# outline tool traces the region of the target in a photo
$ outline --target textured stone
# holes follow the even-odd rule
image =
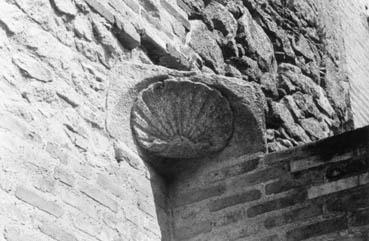
[[[115,17],[113,13],[101,3],[99,1],[95,0],[84,0],[92,9],[98,13],[108,21],[109,23],[114,24],[115,22]]]
[[[72,16],[75,16],[77,13],[77,9],[73,2],[70,0],[52,0],[53,3],[58,11],[65,14]]]
[[[250,13],[246,10],[244,14],[238,21],[240,27],[237,38],[239,38],[241,42],[245,46],[247,53],[254,54],[260,66],[264,70],[272,72],[276,70],[276,62],[275,60],[273,46],[270,40],[261,27],[255,21],[252,17]]]
[[[204,13],[211,20],[213,24],[215,29],[219,30],[224,36],[227,36],[234,37],[236,33],[237,29],[237,22],[229,11],[223,6],[219,3],[215,1],[211,1],[209,5],[207,5],[204,11]]]
[[[118,18],[116,18],[116,27],[117,25],[116,35],[118,38],[121,44],[131,50],[139,46],[141,42],[141,38],[139,34],[133,25],[128,21],[122,21]]]
[[[291,113],[285,105],[280,103],[273,103],[271,109],[274,116],[277,120],[282,122],[282,123],[289,135],[290,135],[298,140],[306,142],[310,140],[310,139],[307,135],[302,127],[296,124],[293,117]]]
[[[307,118],[302,120],[301,121],[301,125],[306,131],[308,133],[316,140],[328,137],[328,129],[326,125],[323,124],[325,123],[320,123],[314,118]]]
[[[25,54],[18,54],[13,57],[13,61],[17,66],[22,71],[28,76],[43,82],[48,82],[52,81],[52,74],[50,70],[46,67],[45,68],[44,64],[33,58]]]
[[[75,32],[78,37],[86,38],[87,40],[92,41],[93,37],[93,33],[91,23],[86,19],[80,16],[76,16],[73,22]]]
[[[139,145],[149,152],[159,156],[175,158],[192,158],[207,155],[211,153],[219,151],[225,147],[232,133],[233,115],[228,102],[218,91],[203,84],[186,81],[164,80],[166,81],[153,84],[141,92],[133,108],[132,117],[132,122],[133,130]]]
[[[4,25],[6,29],[5,30],[12,34],[15,34],[21,32],[24,28],[25,27],[22,21],[23,21],[25,16],[18,8],[11,4],[8,4],[8,3],[4,1],[0,3],[0,8],[3,9],[2,13],[0,17],[0,23]]]
[[[191,28],[189,40],[189,45],[205,60],[205,65],[211,68],[220,74],[224,73],[224,63],[222,51],[217,43],[214,39],[211,32],[208,30],[203,22],[196,20],[191,21]]]

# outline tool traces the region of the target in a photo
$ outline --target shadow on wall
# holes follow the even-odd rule
[[[247,154],[267,151],[264,138],[265,128],[263,113],[263,102],[260,98],[260,89],[249,83],[241,82],[236,79],[213,76],[195,75],[191,76],[164,76],[146,79],[135,86],[137,95],[131,109],[131,118],[130,125],[138,152],[148,166],[152,176],[159,177],[151,180],[156,206],[159,224],[161,228],[162,240],[178,240],[174,233],[173,220],[172,197],[183,184],[180,181],[198,177],[199,170],[213,166],[221,166],[229,160]]]

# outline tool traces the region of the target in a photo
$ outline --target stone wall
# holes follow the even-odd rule
[[[222,162],[210,162],[197,170],[182,175],[171,189],[170,195],[173,215],[173,232],[174,240],[189,240],[193,241],[218,240],[258,240],[269,241],[286,240],[290,241],[307,240],[367,240],[368,236],[369,215],[368,210],[369,200],[368,151],[369,129],[368,127],[281,152],[269,154],[258,153]]]

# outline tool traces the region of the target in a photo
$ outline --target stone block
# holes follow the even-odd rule
[[[114,15],[110,10],[97,0],[85,0],[86,3],[95,11],[104,18],[111,24],[113,24],[115,23],[115,19]]]
[[[25,54],[18,53],[13,57],[13,61],[18,68],[26,75],[42,82],[51,82],[53,78],[52,73],[44,64],[40,62],[35,58]]]
[[[181,22],[182,25],[188,30],[189,30],[191,26],[190,23],[186,17],[181,14],[169,3],[165,0],[160,0],[161,6],[176,19]]]
[[[115,18],[116,23],[116,27],[114,31],[116,36],[121,44],[128,49],[131,50],[137,47],[141,44],[141,38],[139,34],[135,28],[129,21],[125,20],[124,22],[119,18]]]
[[[208,206],[210,211],[217,211],[225,208],[244,203],[253,201],[261,198],[262,193],[258,190],[252,190],[239,194],[237,194],[218,199],[210,202]]]
[[[70,0],[52,0],[53,3],[57,10],[62,13],[67,15],[74,16],[77,14],[77,9],[73,2]]]
[[[159,58],[159,64],[164,66],[170,68],[181,70],[190,70],[191,66],[190,63],[184,55],[176,49],[173,45],[169,44],[167,44],[166,49],[166,54],[165,54]]]
[[[58,205],[54,202],[46,200],[34,192],[22,186],[18,186],[16,189],[15,196],[19,199],[39,209],[52,215],[56,217],[60,217],[64,214],[64,210]]]
[[[134,0],[123,0],[124,3],[129,7],[136,13],[139,14],[140,9],[140,5]]]
[[[297,241],[304,240],[309,238],[318,236],[346,229],[348,225],[347,226],[347,221],[345,217],[341,217],[339,218],[331,219],[301,227],[288,231],[286,234],[287,241]]]
[[[44,223],[40,225],[39,226],[39,230],[46,235],[58,241],[78,241],[76,237],[72,234],[65,231],[60,227],[59,227],[54,224],[48,223]]]
[[[118,206],[117,202],[112,199],[106,195],[103,191],[90,185],[85,185],[81,188],[81,192],[83,193],[98,203],[110,209],[111,211],[116,212],[118,211]]]

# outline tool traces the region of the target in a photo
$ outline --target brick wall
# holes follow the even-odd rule
[[[341,0],[336,6],[342,20],[342,32],[340,33],[344,39],[345,50],[346,68],[351,87],[351,102],[355,127],[361,127],[369,124],[369,111],[367,106],[368,100],[366,89],[368,89],[369,85],[368,77],[369,75],[369,70],[367,67],[369,63],[369,54],[368,52],[369,44],[367,40],[369,37],[369,24],[368,20],[369,14],[369,1],[365,0],[361,0],[350,2]]]
[[[222,162],[212,162],[196,171],[182,175],[179,181],[173,185],[171,193],[173,220],[173,230],[174,240],[286,240],[290,241],[305,240],[367,240],[369,220],[369,197],[368,152],[369,128],[368,127],[285,151],[266,155],[260,153]]]

